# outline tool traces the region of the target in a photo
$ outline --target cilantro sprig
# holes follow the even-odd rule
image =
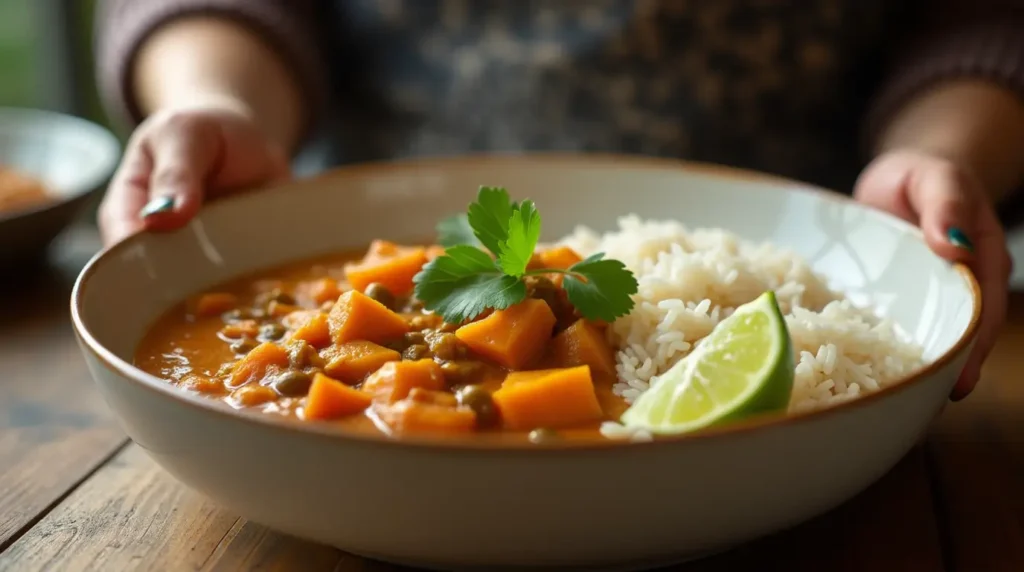
[[[541,217],[533,201],[513,202],[505,188],[484,186],[479,189],[477,200],[469,205],[467,212],[444,220],[437,226],[438,242],[446,248],[445,253],[424,266],[414,278],[416,296],[428,310],[438,313],[449,323],[459,323],[479,315],[488,309],[501,310],[524,300],[527,294],[524,277],[559,273],[564,275],[563,285],[570,303],[587,319],[610,321],[628,313],[634,306],[632,298],[638,287],[635,277],[621,262],[604,258],[602,253],[595,254],[567,269],[541,268],[527,270],[541,234]]]

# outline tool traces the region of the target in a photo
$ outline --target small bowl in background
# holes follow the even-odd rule
[[[23,208],[0,212],[0,268],[42,257],[50,243],[74,220],[93,193],[104,187],[119,161],[122,146],[110,131],[92,122],[68,115],[40,110],[16,108],[0,108],[0,169],[10,169],[26,176],[37,178],[50,194],[49,200]]]

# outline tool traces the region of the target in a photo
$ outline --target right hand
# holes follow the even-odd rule
[[[104,245],[110,245],[142,230],[167,231],[182,227],[196,215],[205,200],[290,176],[288,159],[284,150],[261,131],[245,106],[232,102],[216,102],[161,111],[148,118],[136,129],[127,146],[122,162],[114,176],[99,211],[99,223]]]

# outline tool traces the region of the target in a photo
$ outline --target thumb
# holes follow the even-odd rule
[[[914,170],[906,182],[906,196],[911,207],[919,216],[919,225],[929,246],[940,256],[952,261],[970,262],[974,249],[972,238],[976,232],[977,204],[972,198],[978,195],[977,183],[966,172],[943,163],[933,163]]]
[[[196,121],[184,120],[176,122],[169,122],[149,138],[146,149],[151,157],[153,166],[149,187],[149,201],[140,213],[147,229],[155,230],[172,230],[183,226],[198,213],[203,201],[207,179],[219,155],[219,139],[215,126]]]

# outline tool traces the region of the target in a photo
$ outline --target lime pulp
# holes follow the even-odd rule
[[[689,432],[762,413],[784,412],[788,405],[793,385],[794,357],[789,333],[773,292],[769,291],[752,301],[737,308],[732,315],[724,320],[689,354],[652,382],[652,387],[642,394],[622,416],[620,420],[626,427],[645,430],[657,434],[676,434]]]

